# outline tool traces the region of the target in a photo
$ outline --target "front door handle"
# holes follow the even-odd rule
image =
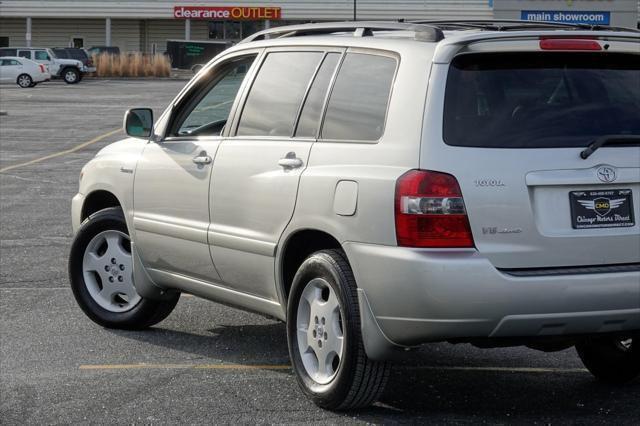
[[[295,152],[288,152],[284,158],[282,158],[278,161],[278,165],[286,169],[292,169],[301,167],[303,165],[303,161],[301,159],[297,158]]]
[[[212,158],[211,157],[207,155],[207,153],[203,151],[197,156],[192,159],[193,163],[197,164],[198,165],[206,165],[211,163],[212,162]]]

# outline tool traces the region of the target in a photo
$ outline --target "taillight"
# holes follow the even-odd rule
[[[40,71],[41,73],[45,73],[46,71],[46,69],[44,65],[43,64],[39,64]]]
[[[602,46],[596,40],[584,39],[573,39],[551,38],[541,38],[539,45],[542,50],[570,50],[593,51],[598,51],[602,50]]]
[[[395,211],[396,233],[398,245],[408,247],[439,248],[474,248],[474,242],[460,188],[455,177],[446,173],[418,170],[411,170],[400,177],[396,183],[395,204]]]

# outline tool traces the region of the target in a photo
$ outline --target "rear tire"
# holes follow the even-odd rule
[[[610,337],[594,337],[579,343],[576,346],[578,354],[585,366],[599,381],[610,384],[625,384],[635,379],[640,376],[640,335],[636,334],[633,338],[625,339]]]
[[[79,71],[75,68],[71,67],[66,67],[68,68],[63,69],[61,75],[65,82],[65,83],[70,84],[75,84],[79,82],[80,80],[80,75]]]
[[[91,320],[104,327],[119,329],[145,329],[165,319],[175,307],[181,294],[176,291],[170,298],[161,301],[146,299],[138,295],[133,284],[133,273],[130,241],[125,219],[122,211],[119,207],[105,209],[93,214],[83,222],[72,244],[69,260],[69,274],[72,291],[79,306]]]
[[[22,88],[27,88],[32,87],[33,83],[33,79],[27,74],[22,74],[17,77],[16,83]]]
[[[324,250],[312,254],[303,262],[295,276],[289,297],[287,311],[287,329],[289,352],[299,385],[303,391],[314,403],[323,408],[335,410],[344,410],[365,407],[377,400],[383,391],[389,375],[389,363],[372,361],[366,355],[362,339],[356,282],[343,250]]]

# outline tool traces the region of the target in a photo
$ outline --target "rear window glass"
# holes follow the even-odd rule
[[[636,55],[609,53],[532,52],[527,53],[477,54],[457,56],[452,63],[448,74],[444,108],[444,140],[448,145],[474,147],[521,148],[583,147],[602,135],[640,135],[640,58]]]
[[[363,140],[374,141],[379,139],[383,133],[388,103],[396,67],[396,60],[390,57],[356,53],[348,53],[339,71],[328,103],[327,110],[322,130],[322,138],[326,139],[359,141]]]

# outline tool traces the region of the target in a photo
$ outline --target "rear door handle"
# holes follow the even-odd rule
[[[303,161],[301,159],[297,158],[295,152],[288,152],[284,158],[282,158],[278,161],[278,165],[286,169],[290,169],[297,168],[301,167],[303,165]]]

